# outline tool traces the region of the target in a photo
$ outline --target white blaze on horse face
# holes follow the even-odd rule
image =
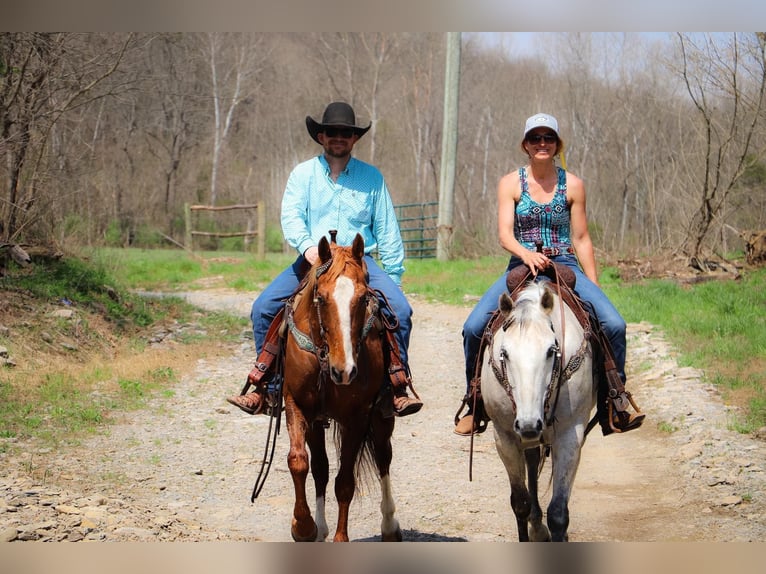
[[[342,384],[349,384],[351,381],[351,375],[356,369],[353,353],[353,347],[351,337],[351,304],[354,294],[354,282],[349,278],[341,275],[337,280],[333,295],[338,311],[339,327],[341,331],[345,361]]]

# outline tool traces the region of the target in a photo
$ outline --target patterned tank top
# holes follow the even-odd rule
[[[568,253],[572,253],[570,233],[570,212],[567,200],[566,171],[557,166],[558,178],[556,189],[550,202],[542,204],[535,201],[530,197],[526,169],[522,166],[519,170],[521,190],[521,196],[515,208],[514,236],[526,248],[535,251],[537,242],[542,242],[544,249],[554,255]]]

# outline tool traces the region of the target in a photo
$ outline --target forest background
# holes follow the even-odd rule
[[[355,149],[357,157],[377,165],[385,175],[395,204],[438,201],[444,108],[446,33],[0,33],[0,243],[152,247],[184,242],[184,204],[234,205],[259,203],[266,214],[268,249],[284,250],[279,221],[280,200],[291,168],[320,151],[305,131],[304,116],[320,117],[327,102],[344,99],[354,106],[359,122],[373,126]],[[644,35],[636,33],[556,33],[540,35],[535,51],[514,55],[511,33],[496,35],[462,34],[458,130],[451,254],[459,258],[497,253],[495,184],[503,174],[525,162],[519,146],[526,117],[542,110],[559,118],[568,168],[586,181],[591,232],[598,250],[633,255],[659,252],[722,255],[743,248],[743,231],[766,228],[766,101],[766,36],[762,33],[725,33]],[[253,214],[235,212],[213,225],[232,229],[253,228]]]

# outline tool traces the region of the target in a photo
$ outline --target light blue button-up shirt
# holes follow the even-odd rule
[[[392,201],[382,174],[376,167],[352,157],[335,183],[330,176],[330,168],[323,154],[297,165],[289,176],[281,206],[281,222],[284,239],[302,255],[311,246],[317,245],[323,235],[330,240],[329,230],[337,230],[337,243],[344,246],[351,245],[356,234],[360,233],[364,240],[366,254],[376,249],[383,269],[397,285],[401,285],[401,277],[404,271],[404,250],[399,227]]]

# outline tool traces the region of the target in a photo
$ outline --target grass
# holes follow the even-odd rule
[[[628,322],[646,321],[660,327],[679,352],[681,365],[703,369],[710,381],[721,388],[729,402],[745,407],[743,415],[731,425],[741,432],[749,432],[766,425],[766,300],[762,294],[766,291],[766,269],[750,271],[739,281],[711,281],[685,287],[669,280],[651,280],[629,284],[621,282],[617,269],[604,267],[600,278],[603,288]],[[227,253],[205,254],[196,259],[179,255],[178,250],[102,250],[101,256],[120,263],[120,277],[133,287],[179,289],[214,276],[219,285],[236,289],[257,291],[294,260],[292,255],[270,254],[262,261],[247,253]],[[453,305],[471,306],[497,278],[507,264],[507,257],[485,257],[444,262],[433,259],[408,260],[402,286],[408,295]],[[152,282],[147,284],[144,269],[160,268]]]
[[[652,280],[630,285],[612,284],[604,286],[606,292],[628,322],[646,321],[661,327],[668,338],[680,352],[679,361],[682,366],[692,366],[704,370],[706,377],[722,391],[727,402],[745,407],[744,412],[730,426],[740,432],[750,432],[766,425],[766,303],[766,270],[751,271],[738,281],[711,281],[691,286],[684,286],[668,281]]]
[[[37,322],[20,320],[13,326],[14,336],[6,341],[0,335],[0,344],[26,355],[39,351],[47,363],[28,369],[0,369],[0,439],[38,437],[52,444],[107,426],[117,413],[144,406],[150,397],[173,397],[173,384],[197,357],[225,351],[225,343],[237,340],[247,321],[224,314],[200,313],[179,299],[150,299],[131,295],[131,290],[171,291],[221,287],[256,293],[294,260],[290,254],[271,254],[262,260],[242,252],[190,254],[174,250],[103,249],[88,251],[83,259],[70,258],[40,270],[18,270],[0,284],[9,294],[27,294],[40,304],[88,311],[78,323],[59,319]],[[742,433],[766,426],[766,298],[766,270],[749,271],[740,281],[713,281],[685,287],[667,280],[649,280],[633,284],[622,283],[616,270],[606,268],[602,273],[602,286],[628,322],[646,321],[660,327],[680,353],[680,363],[705,370],[707,378],[724,392],[727,402],[746,407],[731,426]],[[407,260],[403,288],[407,294],[431,301],[471,307],[508,264],[505,257],[487,257],[468,261]],[[183,345],[172,352],[147,352],[147,333],[156,326],[172,321],[195,325],[178,341]],[[54,352],[39,340],[43,329],[53,338],[75,341],[75,350]],[[119,350],[114,350],[108,334],[115,329],[120,335]],[[8,447],[8,441],[0,441],[0,452]],[[672,424],[659,430],[673,433]]]
[[[173,397],[173,387],[182,375],[196,364],[196,359],[229,353],[231,344],[240,340],[247,321],[222,313],[202,313],[179,298],[151,299],[134,295],[104,262],[93,258],[79,259],[71,257],[46,265],[36,265],[23,269],[13,269],[0,283],[0,324],[6,328],[0,336],[0,345],[7,348],[17,365],[0,367],[0,440],[0,453],[23,448],[27,440],[35,440],[49,448],[79,441],[83,435],[104,430],[127,411],[142,408],[154,397]],[[151,348],[147,342],[157,328],[170,328],[175,334],[173,348]],[[63,309],[71,312],[71,316],[58,316],[54,313]]]

